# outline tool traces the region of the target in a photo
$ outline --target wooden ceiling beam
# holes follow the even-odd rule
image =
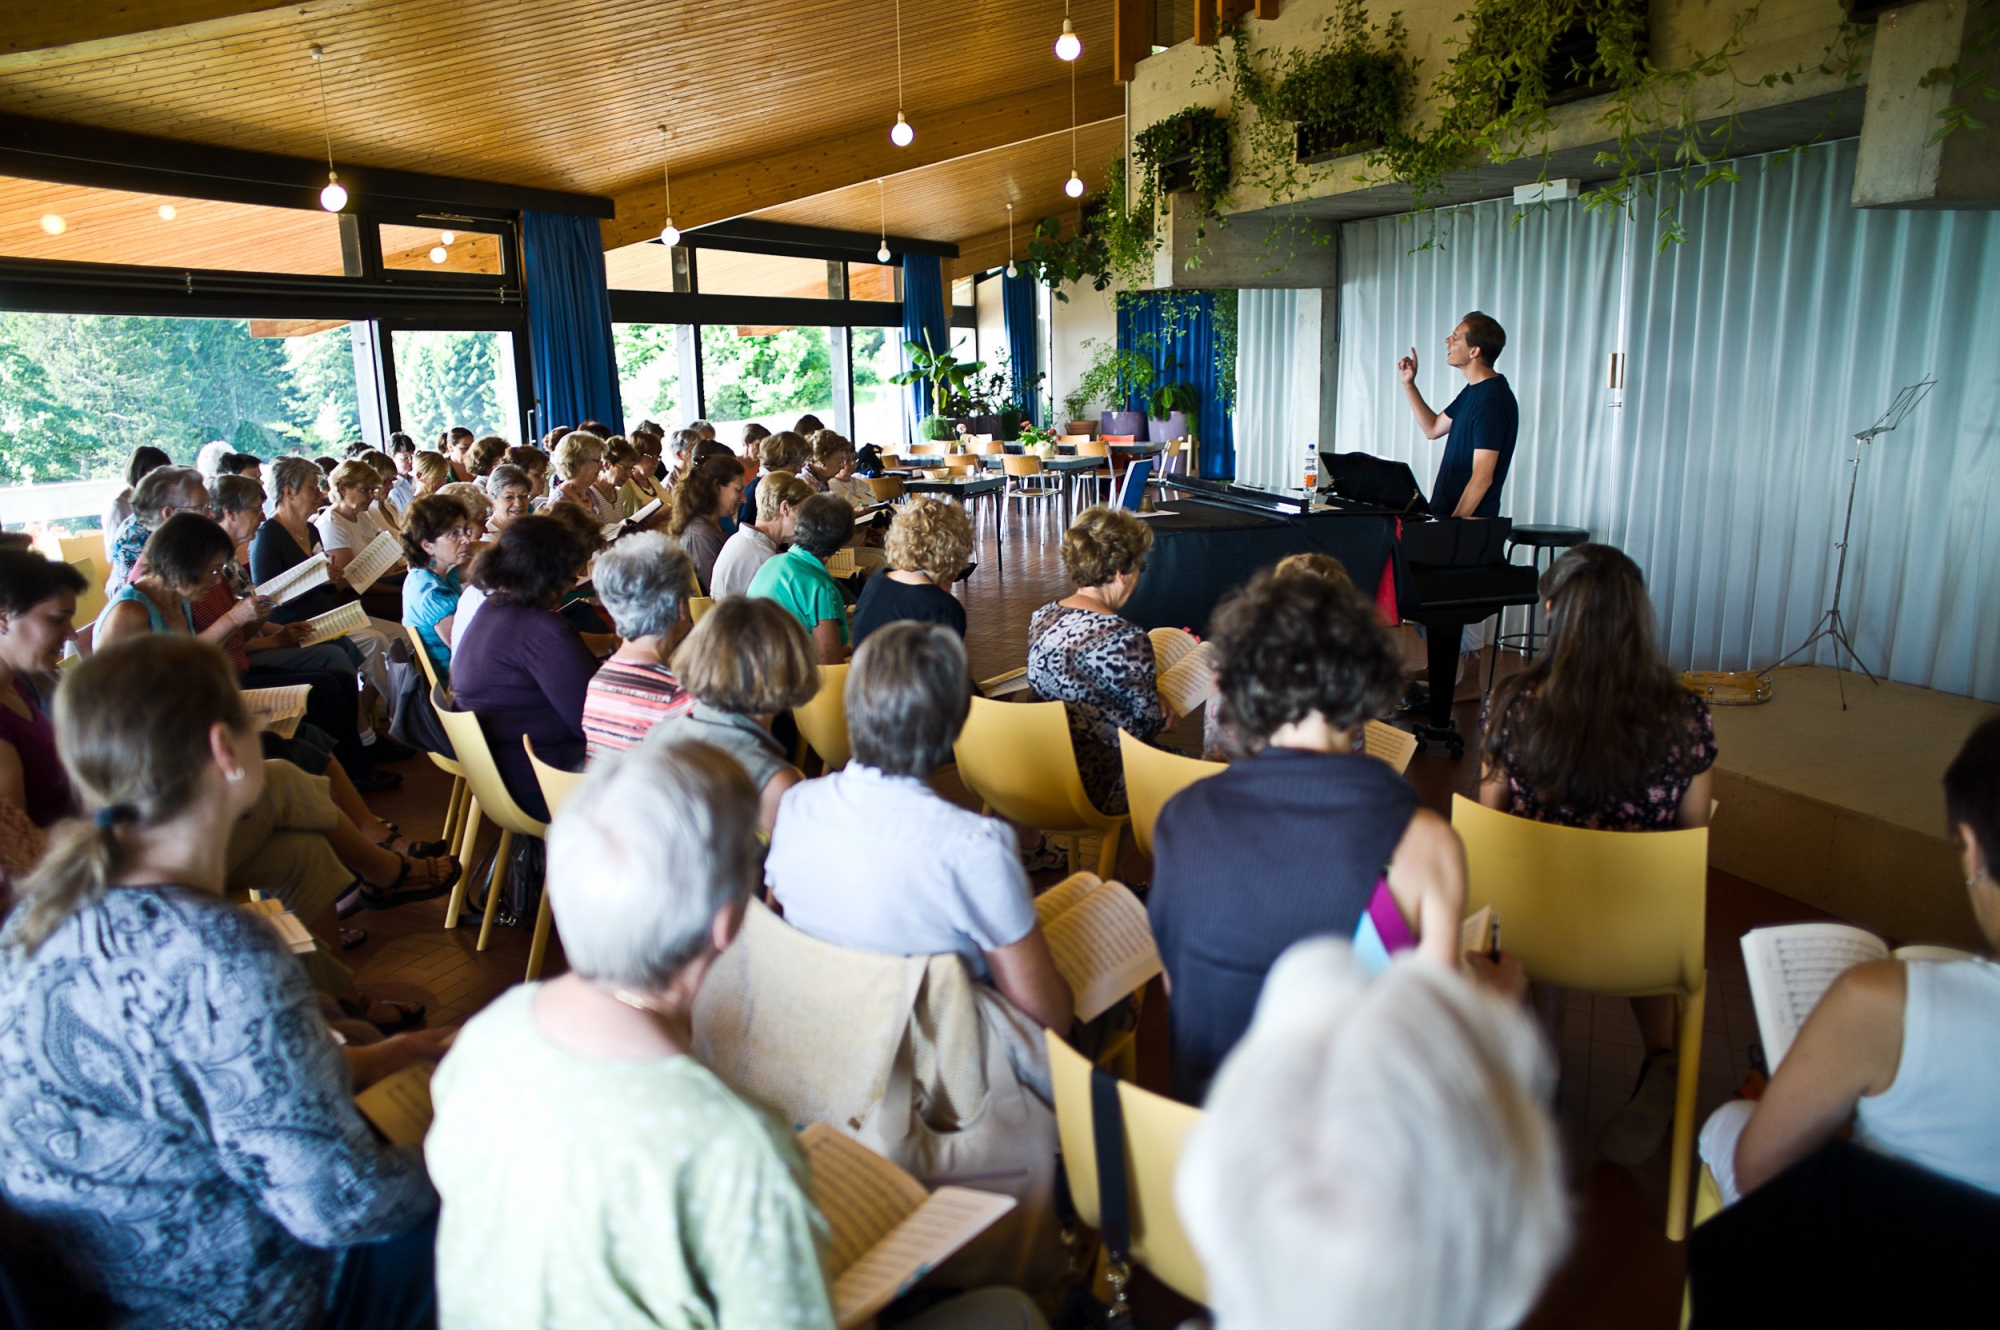
[[[274,10],[295,9],[305,18],[332,8],[347,8],[356,0],[337,0],[336,4],[299,5],[297,0],[119,0],[46,0],[39,5],[9,5],[8,23],[0,27],[0,57],[24,56],[36,52],[56,52],[93,44],[93,54],[115,54],[126,48],[157,43],[164,29],[189,29],[188,36],[196,36],[230,20],[253,19]]]
[[[754,158],[676,171],[673,176],[674,220],[682,231],[880,178],[888,178],[892,195],[897,174],[1063,131],[1070,127],[1069,82],[1014,92],[989,101],[917,118],[914,145],[899,150],[888,141],[887,125]],[[658,176],[651,173],[644,183],[616,193],[616,218],[602,224],[607,250],[656,236],[667,216]],[[1084,124],[1123,114],[1123,88],[1093,81],[1077,88],[1077,115]]]

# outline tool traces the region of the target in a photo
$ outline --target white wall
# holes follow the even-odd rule
[[[1062,290],[1069,300],[1050,300],[1050,358],[1046,383],[1055,413],[1055,423],[1060,427],[1067,417],[1061,399],[1075,388],[1090,364],[1091,354],[1082,344],[1089,339],[1112,344],[1116,338],[1116,319],[1112,288],[1098,292],[1085,283],[1065,285]],[[1105,407],[1103,403],[1093,403],[1090,413],[1093,417]]]

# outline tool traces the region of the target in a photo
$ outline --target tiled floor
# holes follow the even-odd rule
[[[1527,1324],[1536,1327],[1668,1328],[1678,1322],[1684,1250],[1663,1236],[1668,1164],[1664,1148],[1643,1168],[1627,1169],[1598,1159],[1592,1145],[1597,1129],[1628,1098],[1642,1055],[1638,1031],[1625,1001],[1571,993],[1560,998],[1562,1073],[1556,1107],[1571,1160],[1578,1227],[1577,1246]],[[449,935],[443,931],[444,899],[359,917],[371,938],[347,957],[362,987],[391,996],[425,996],[434,1026],[461,1022],[524,973],[529,939],[526,929],[498,928],[490,951],[475,951],[477,928],[468,922]],[[1056,553],[1061,516],[1047,504],[1008,512],[1004,571],[996,567],[993,523],[982,516],[979,571],[961,593],[968,608],[968,650],[974,678],[987,678],[1024,664],[1027,619],[1036,607],[1068,592]],[[1708,959],[1711,987],[1705,1019],[1700,1088],[1701,1113],[1726,1100],[1745,1076],[1755,1030],[1737,938],[1758,924],[1822,916],[1808,907],[1723,873],[1710,871]],[[404,787],[370,802],[419,838],[439,835],[450,781],[427,762],[403,763]],[[1476,759],[1453,762],[1437,747],[1415,757],[1409,773],[1428,805],[1448,814],[1452,793],[1473,793]],[[1166,1003],[1155,990],[1141,1032],[1141,1080],[1158,1088],[1166,1083]],[[1143,1278],[1136,1291],[1141,1315],[1172,1325],[1190,1308],[1162,1287]],[[1458,690],[1457,723],[1469,732],[1477,723],[1477,680],[1469,679]],[[1199,721],[1190,719],[1171,736],[1186,748],[1199,747]],[[976,804],[948,771],[938,784],[948,796]],[[1133,850],[1123,865],[1131,880],[1142,880],[1148,866]],[[548,974],[562,970],[559,936],[550,947]],[[496,836],[488,827],[480,851],[488,851]]]

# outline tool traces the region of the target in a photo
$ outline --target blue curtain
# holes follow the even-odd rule
[[[928,345],[935,352],[948,351],[950,343],[940,259],[935,256],[907,254],[903,256],[903,337],[924,346],[928,333]],[[912,425],[930,415],[930,385],[927,380],[911,385],[913,408]]]
[[[1159,383],[1179,381],[1192,384],[1200,395],[1198,433],[1200,475],[1214,480],[1234,476],[1235,460],[1231,407],[1233,384],[1223,383],[1215,362],[1214,294],[1209,292],[1150,292],[1123,294],[1117,304],[1117,344],[1120,349],[1141,349],[1150,355]],[[1136,396],[1122,407],[1129,410],[1148,410],[1148,403]]]
[[[1039,369],[1036,329],[1036,284],[1027,271],[1013,277],[1002,276],[1002,307],[1010,368],[1017,381],[1026,384]],[[1039,413],[1040,393],[1027,387],[1020,393],[1018,402],[1028,423],[1042,424]]]
[[[587,217],[524,212],[522,233],[533,380],[538,401],[536,433],[594,418],[623,434],[623,422],[602,241],[598,220]]]

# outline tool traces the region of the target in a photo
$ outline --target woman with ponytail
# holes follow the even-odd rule
[[[352,1104],[353,1092],[417,1058],[438,1056],[440,1032],[412,1034],[343,1052],[326,1030],[304,971],[267,923],[223,899],[230,828],[259,800],[265,775],[258,742],[222,651],[197,639],[145,634],[98,652],[68,674],[54,707],[58,746],[84,815],[58,824],[0,939],[0,1199],[69,1263],[68,1276],[117,1305],[132,1324],[408,1327],[431,1323],[434,1195],[417,1151],[378,1143]]]

